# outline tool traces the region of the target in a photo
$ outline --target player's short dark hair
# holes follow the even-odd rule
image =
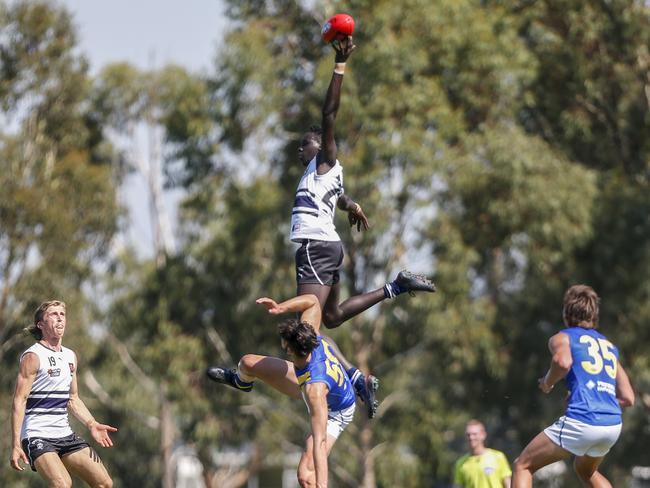
[[[307,131],[307,134],[311,134],[315,140],[317,140],[320,145],[322,142],[322,132],[323,132],[321,127],[317,125],[311,125]]]
[[[307,357],[318,345],[318,341],[316,333],[312,325],[306,322],[295,319],[287,319],[278,326],[279,333],[282,338],[296,355],[300,357]]]
[[[599,308],[600,298],[594,290],[589,286],[581,284],[571,286],[565,293],[563,307],[563,318],[566,325],[571,327],[598,328]]]

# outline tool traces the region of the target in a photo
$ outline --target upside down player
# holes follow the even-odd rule
[[[560,380],[565,379],[569,392],[566,413],[532,440],[515,461],[513,473],[513,488],[531,488],[533,474],[539,469],[554,462],[574,456],[574,469],[585,487],[612,488],[611,484],[597,469],[620,435],[622,424],[621,408],[634,405],[635,396],[627,374],[619,362],[619,350],[603,335],[597,331],[600,299],[591,287],[584,285],[574,285],[567,290],[564,297],[563,318],[566,328],[550,338],[549,344],[552,360],[549,370],[539,381],[539,388],[547,395]]]
[[[331,349],[326,339],[319,335],[321,320],[321,310],[317,297],[312,294],[298,296],[278,304],[270,298],[259,298],[256,303],[263,305],[273,315],[294,312],[301,313],[300,319],[287,319],[279,325],[281,344],[291,362],[275,357],[248,354],[242,357],[237,368],[210,367],[207,372],[208,377],[214,381],[225,384],[241,391],[248,392],[252,390],[255,380],[259,379],[282,393],[295,398],[303,397],[310,415],[311,427],[298,468],[298,479],[301,487],[328,487],[328,471],[327,458],[338,437],[352,420],[355,408],[355,394],[349,378]]]
[[[349,298],[339,304],[340,290],[339,273],[344,257],[343,245],[334,225],[335,207],[347,212],[349,223],[360,231],[369,227],[368,220],[360,205],[344,193],[342,165],[337,158],[337,146],[334,135],[335,120],[340,103],[340,94],[347,59],[355,49],[352,37],[348,36],[342,41],[335,41],[332,45],[335,51],[335,67],[327,92],[322,111],[322,128],[313,126],[303,136],[298,150],[299,160],[306,169],[297,187],[292,214],[290,239],[300,245],[296,255],[297,295],[312,294],[317,297],[323,312],[323,324],[328,328],[338,327],[345,321],[387,298],[392,298],[406,292],[420,291],[435,292],[435,285],[423,276],[406,271],[400,272],[394,281],[385,284],[382,288]],[[369,417],[374,416],[374,391],[377,381],[370,376],[368,383],[361,373],[346,360],[332,341],[328,339],[335,353],[342,362],[358,393],[366,404]]]

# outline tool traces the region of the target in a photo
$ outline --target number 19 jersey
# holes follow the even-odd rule
[[[608,426],[621,424],[621,408],[616,396],[616,379],[618,363],[619,351],[606,337],[595,330],[578,327],[571,327],[561,331],[569,336],[573,364],[565,379],[569,392],[569,396],[566,416],[580,421],[590,425],[601,426]]]
[[[319,345],[311,352],[311,359],[307,365],[303,368],[294,367],[300,388],[309,383],[322,382],[327,384],[328,388],[327,399],[328,409],[331,411],[338,411],[349,407],[355,403],[355,395],[349,377],[334,354],[330,351],[329,344],[320,336],[318,336]]]
[[[65,437],[73,433],[69,424],[67,408],[70,396],[70,389],[76,367],[76,357],[73,351],[63,346],[60,351],[54,351],[37,342],[22,354],[21,358],[28,353],[35,353],[39,360],[39,368],[27,399],[24,419],[21,432],[21,439],[36,437],[51,438],[58,438]]]

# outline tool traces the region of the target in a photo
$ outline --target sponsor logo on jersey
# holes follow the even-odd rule
[[[75,371],[75,367],[74,363],[68,363],[71,374],[73,374]]]
[[[52,368],[48,369],[48,375],[51,377],[59,377],[61,373],[61,369],[59,368]]]

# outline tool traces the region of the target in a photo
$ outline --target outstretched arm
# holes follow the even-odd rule
[[[352,200],[349,196],[344,193],[339,198],[337,202],[337,207],[342,210],[348,212],[348,219],[351,227],[357,226],[357,231],[366,230],[369,228],[369,222],[360,205]]]
[[[332,44],[336,52],[335,59],[335,69],[330,82],[322,110],[322,150],[317,164],[326,164],[330,167],[334,166],[337,158],[337,148],[334,133],[334,125],[340,102],[341,87],[343,79],[343,74],[345,70],[345,64],[349,56],[356,47],[353,42],[352,36],[348,36],[344,41],[336,42]]]
[[[549,393],[557,383],[567,375],[573,363],[570,347],[570,342],[567,334],[560,332],[551,337],[549,341],[549,349],[552,355],[552,360],[549,369],[545,375],[539,379],[539,388],[545,393]]]
[[[29,461],[21,446],[21,430],[25,415],[27,400],[40,365],[39,357],[35,354],[30,352],[23,355],[21,360],[15,388],[12,410],[12,452],[10,460],[10,464],[13,469],[20,471],[25,470],[20,464],[20,460],[29,465]]]
[[[268,310],[270,314],[276,315],[291,312],[297,312],[301,313],[301,320],[312,325],[318,335],[321,322],[321,310],[319,302],[316,296],[312,294],[300,295],[280,303],[275,302],[272,298],[265,297],[257,299],[256,303],[263,305]]]
[[[108,432],[116,432],[117,428],[107,425],[98,423],[78,395],[77,380],[76,372],[73,377],[70,389],[70,399],[68,405],[70,412],[81,422],[88,428],[94,440],[103,447],[112,447],[113,443],[109,436]]]

